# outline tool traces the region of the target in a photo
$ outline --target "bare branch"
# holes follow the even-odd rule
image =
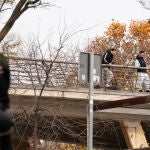
[[[3,7],[6,2],[6,0],[3,0],[3,1],[0,7],[0,12],[1,12]]]
[[[138,1],[145,9],[150,10],[150,0],[138,0]]]
[[[7,34],[11,29],[18,18],[27,10],[31,8],[35,8],[41,5],[42,7],[47,6],[48,6],[48,4],[49,3],[43,3],[42,5],[41,0],[19,0],[19,2],[18,3],[13,11],[13,12],[8,20],[0,32],[0,41],[2,41]],[[3,6],[6,1],[7,0],[4,0],[2,5],[1,6],[2,9]],[[53,7],[51,6],[55,6],[53,5],[49,5],[49,6]],[[1,9],[0,10],[1,12]]]

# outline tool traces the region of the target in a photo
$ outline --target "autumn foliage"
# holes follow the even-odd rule
[[[136,56],[140,50],[144,50],[146,52],[146,56],[145,60],[146,60],[148,66],[150,66],[150,58],[149,60],[150,54],[150,22],[146,20],[147,21],[136,21],[132,20],[129,26],[114,20],[112,20],[112,22],[104,33],[104,35],[95,37],[88,46],[85,51],[88,52],[93,52],[97,54],[104,55],[105,51],[111,48],[116,48],[118,51],[117,55],[115,56],[114,61],[116,65],[130,66],[134,66]],[[120,86],[125,87],[129,86],[129,84],[133,86],[136,76],[134,73],[137,71],[132,72],[128,71],[123,71],[125,70],[121,69],[120,70],[116,72],[115,76],[121,80],[117,81]]]
[[[130,34],[134,37],[138,39],[139,41],[143,41],[149,39],[150,37],[150,22],[148,21],[144,21],[140,22],[136,21],[131,21],[130,28]]]
[[[126,29],[126,25],[124,24],[122,24],[117,21],[113,20],[111,25],[110,25],[105,33],[106,35],[111,36],[115,38],[121,38],[125,35]]]
[[[134,63],[135,57],[139,51],[141,49],[146,51],[147,52],[147,56],[149,56],[150,48],[150,25],[149,21],[134,21],[132,20],[129,26],[126,25],[122,23],[117,22],[119,21],[112,20],[112,22],[105,32],[103,36],[95,37],[88,46],[85,51],[88,52],[93,52],[97,54],[103,55],[104,52],[112,47],[118,49],[118,53],[116,59],[116,64],[121,65],[133,65]],[[150,63],[148,59],[147,58],[148,63]]]

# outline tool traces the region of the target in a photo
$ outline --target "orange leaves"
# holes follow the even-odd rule
[[[125,35],[126,29],[126,25],[122,24],[117,21],[112,20],[112,24],[108,27],[106,32],[105,33],[106,35],[111,36],[115,38],[121,38]]]
[[[130,28],[130,34],[139,40],[139,41],[143,41],[149,38],[150,38],[150,23],[147,21],[142,21],[140,22],[136,21],[132,21],[129,28]]]
[[[126,63],[126,62],[131,65],[133,64],[135,55],[138,53],[139,49],[143,49],[146,51],[150,52],[150,20],[148,21],[131,21],[130,26],[126,26],[125,24],[120,23],[117,21],[112,20],[112,22],[108,27],[104,35],[95,37],[88,46],[85,51],[88,52],[93,52],[97,54],[103,55],[104,52],[109,49],[113,47],[114,47],[120,50],[121,54],[121,61],[118,60],[117,62],[123,64],[121,63]],[[119,57],[119,53],[118,56],[116,57]],[[128,57],[128,61],[127,59]]]
[[[90,46],[89,44],[85,51],[88,52],[94,52],[96,54],[100,54],[100,56],[103,52],[103,50],[109,48],[106,46],[110,45],[108,44],[109,42],[108,38],[104,37],[96,37],[92,40],[94,41],[91,41]]]

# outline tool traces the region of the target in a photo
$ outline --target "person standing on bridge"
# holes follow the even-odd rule
[[[146,88],[146,92],[150,92],[150,81],[149,76],[147,72],[147,69],[137,69],[137,76],[138,74],[137,79],[137,86],[139,90],[139,92],[143,92],[144,91],[142,87],[143,81],[144,83]],[[139,52],[139,53],[136,58],[135,65],[137,67],[147,67],[146,63],[144,59],[145,53],[146,52],[142,50],[140,51]]]
[[[107,64],[108,66],[103,68],[105,75],[106,80],[104,81],[106,82],[105,85],[108,89],[110,87],[110,83],[113,77],[114,76],[112,71],[111,71],[109,66],[112,66],[113,58],[115,54],[116,56],[117,50],[118,49],[112,48],[108,50],[107,50],[104,54],[102,58],[102,64]]]
[[[0,53],[0,110],[5,111],[8,107],[9,109],[9,99],[8,92],[10,85],[10,75],[9,64],[7,58],[2,54],[4,53]]]

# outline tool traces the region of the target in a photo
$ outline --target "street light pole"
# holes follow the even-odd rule
[[[89,67],[90,67],[89,72],[89,98],[88,109],[87,124],[87,146],[88,150],[93,150],[93,76],[94,60],[94,55],[95,54],[91,53],[88,55],[90,56],[90,60]]]

